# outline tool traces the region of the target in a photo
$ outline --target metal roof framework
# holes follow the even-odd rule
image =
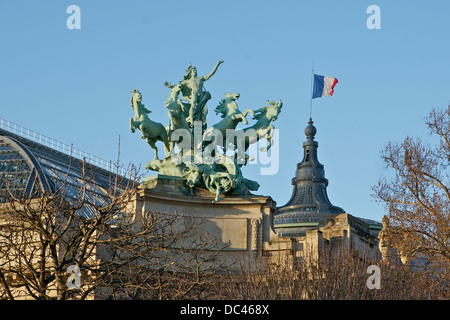
[[[24,137],[9,130],[0,127],[0,190],[9,192],[16,197],[38,195],[45,193],[55,194],[62,193],[67,201],[74,203],[80,198],[80,193],[87,198],[87,203],[102,205],[108,198],[108,191],[113,184],[116,173],[92,164],[89,160],[96,159],[97,163],[99,158],[82,159],[72,156],[70,148],[65,148],[68,152],[63,152]],[[97,213],[92,206],[84,205],[79,214],[87,218],[91,217]],[[10,201],[4,196],[0,195],[0,203]],[[37,136],[42,139],[42,135]]]

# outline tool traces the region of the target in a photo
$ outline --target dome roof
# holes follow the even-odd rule
[[[312,119],[310,119],[307,126],[304,131],[307,139],[303,144],[304,151],[303,160],[297,164],[297,169],[295,173],[295,177],[292,179],[293,191],[291,198],[285,205],[277,208],[277,213],[274,217],[274,226],[276,231],[281,235],[292,234],[290,235],[301,234],[308,230],[317,228],[322,221],[327,217],[345,213],[343,209],[332,204],[328,197],[326,189],[328,185],[328,181],[325,177],[324,167],[318,160],[317,153],[318,143],[314,140],[317,130],[313,123]]]

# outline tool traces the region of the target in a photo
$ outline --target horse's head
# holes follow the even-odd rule
[[[138,89],[133,89],[135,90],[131,91],[132,95],[131,100],[130,98],[131,106],[135,111],[135,113],[140,112],[151,113],[151,111],[145,108],[144,104],[142,104],[142,96]]]
[[[181,85],[179,84],[175,85],[174,84],[171,88],[171,95],[175,95],[179,93],[181,89]]]
[[[225,98],[221,100],[219,104],[215,109],[216,114],[221,113],[224,115],[230,111],[229,104],[235,102],[238,98],[239,100],[240,94],[238,93],[231,93],[225,92]],[[237,106],[238,105],[234,104],[233,112],[237,107]]]
[[[240,95],[239,93],[231,93],[225,92],[225,100],[229,100],[234,101],[238,99],[239,99]]]
[[[267,101],[269,104],[267,112],[267,117],[272,121],[274,121],[278,119],[278,115],[280,114],[282,106],[283,105],[281,99],[277,100],[279,101],[271,101],[267,100]]]
[[[179,84],[175,85],[170,87],[171,91],[168,98],[167,99],[165,103],[166,107],[168,107],[171,103],[176,102],[179,98],[179,96],[178,96],[181,89],[181,85]]]
[[[281,100],[276,101],[272,101],[266,100],[267,101],[269,105],[263,107],[256,111],[254,111],[259,113],[254,116],[254,119],[259,120],[265,119],[270,121],[274,121],[277,120],[278,116],[281,111],[282,104]]]
[[[131,91],[132,95],[131,100],[130,100],[133,106],[133,103],[137,103],[142,101],[142,96],[138,89],[133,89],[135,90]]]

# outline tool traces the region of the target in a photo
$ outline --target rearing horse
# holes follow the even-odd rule
[[[132,96],[130,101],[133,109],[135,113],[133,118],[130,118],[130,129],[134,134],[135,129],[139,129],[142,135],[141,138],[146,140],[150,147],[154,149],[155,153],[155,159],[158,159],[158,149],[156,146],[156,141],[161,141],[164,143],[165,155],[166,157],[170,155],[170,149],[168,135],[166,130],[164,126],[157,122],[150,120],[147,114],[151,113],[151,111],[145,108],[145,107],[142,103],[142,96],[140,92],[136,89],[131,92]]]
[[[274,130],[275,129],[271,122],[277,120],[279,113],[281,112],[282,104],[282,100],[274,101],[265,100],[270,104],[254,111],[254,114],[259,113],[252,118],[258,121],[252,126],[234,132],[233,141],[228,140],[227,143],[232,143],[239,151],[239,148],[243,148],[242,152],[246,153],[250,145],[257,142],[262,138],[265,138],[268,142],[268,146],[264,148],[260,148],[261,151],[265,152],[269,150],[273,143],[272,139]],[[249,157],[245,153],[246,161]]]
[[[203,141],[206,141],[205,146],[212,142],[210,140],[213,134],[214,130],[218,130],[222,133],[223,143],[227,142],[226,141],[226,134],[227,129],[234,130],[239,123],[242,122],[245,124],[248,124],[246,117],[249,112],[254,116],[254,111],[250,109],[247,109],[243,112],[240,111],[235,100],[239,99],[240,95],[241,94],[237,93],[231,94],[225,91],[225,98],[221,100],[219,104],[215,109],[216,114],[221,113],[222,120],[218,123],[209,128],[205,132],[203,136]]]

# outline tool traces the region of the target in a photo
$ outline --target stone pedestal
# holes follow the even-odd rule
[[[201,219],[205,221],[197,230],[201,233],[207,234],[216,238],[225,245],[229,243],[221,256],[227,260],[252,257],[261,257],[263,253],[269,255],[273,252],[277,252],[289,250],[291,242],[289,239],[283,239],[277,236],[273,228],[273,215],[276,209],[276,203],[270,197],[248,194],[241,196],[224,196],[219,202],[213,203],[214,197],[208,190],[199,188],[192,188],[186,185],[185,181],[179,178],[157,174],[143,181],[137,198],[135,208],[136,212],[156,211],[164,213],[177,212],[187,219]]]

